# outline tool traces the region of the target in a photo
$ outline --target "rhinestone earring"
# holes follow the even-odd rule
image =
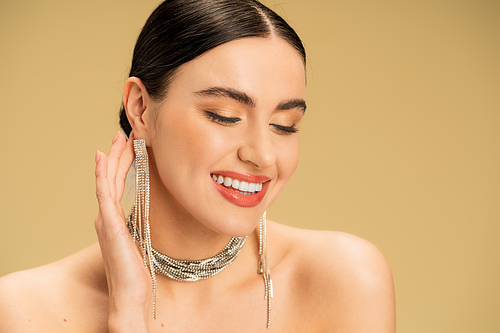
[[[145,139],[137,139],[133,141],[135,156],[136,178],[136,189],[135,204],[132,219],[133,237],[135,241],[137,238],[142,249],[142,253],[145,266],[148,267],[151,275],[153,287],[153,320],[156,320],[156,275],[153,265],[152,254],[151,235],[149,217],[150,193],[149,162]]]
[[[265,289],[265,297],[267,300],[267,328],[270,328],[271,300],[273,296],[273,288],[270,270],[268,266],[267,257],[267,241],[266,218],[266,213],[265,211],[260,220],[259,231],[259,266],[258,273],[263,274]]]

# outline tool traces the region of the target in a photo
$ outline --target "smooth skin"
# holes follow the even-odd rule
[[[299,106],[284,108],[284,102],[303,100],[305,96],[305,74],[303,62],[296,50],[279,37],[239,39],[219,46],[181,67],[172,80],[166,97],[160,102],[151,100],[140,79],[128,78],[124,90],[124,102],[133,131],[131,138],[146,138],[151,168],[151,222],[153,245],[160,251],[175,258],[198,259],[215,255],[226,245],[231,236],[250,235],[240,254],[230,266],[214,277],[193,283],[178,282],[158,275],[157,320],[152,320],[151,280],[139,250],[125,227],[125,215],[120,205],[126,176],[134,157],[132,142],[117,132],[107,157],[101,151],[96,154],[96,191],[100,211],[95,221],[99,242],[69,257],[48,265],[7,275],[0,279],[0,332],[242,332],[395,332],[395,305],[392,275],[384,257],[375,246],[355,236],[339,232],[303,230],[268,221],[268,258],[274,285],[270,329],[266,329],[266,305],[262,275],[257,274],[258,252],[258,233],[255,228],[261,215],[281,193],[298,163],[299,135],[283,129],[299,128],[304,109]],[[269,177],[269,188],[263,200],[254,207],[240,207],[226,200],[215,189],[211,174],[219,169]],[[214,87],[222,87],[243,93],[254,102],[250,104],[226,95],[208,96],[198,92]]]

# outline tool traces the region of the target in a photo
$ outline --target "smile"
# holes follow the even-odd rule
[[[263,199],[269,187],[271,178],[264,176],[260,176],[230,171],[214,171],[210,176],[217,191],[221,194],[224,199],[237,206],[244,207],[253,207],[259,204]]]
[[[251,195],[256,193],[262,190],[262,183],[251,183],[236,179],[233,179],[229,177],[225,177],[221,175],[212,174],[213,180],[219,184],[232,189],[237,192],[246,195]]]

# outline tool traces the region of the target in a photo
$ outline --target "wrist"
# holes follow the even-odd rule
[[[148,315],[147,306],[131,305],[137,303],[128,301],[117,302],[111,297],[109,306],[108,327],[110,333],[145,333],[149,332],[148,320],[147,313]],[[125,303],[128,306],[124,306]]]
[[[108,325],[109,333],[149,333],[149,330],[147,320],[142,316],[133,316],[122,314],[116,314],[114,315],[110,314],[108,320]]]

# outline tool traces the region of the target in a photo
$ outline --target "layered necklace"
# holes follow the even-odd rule
[[[219,273],[232,263],[236,258],[242,249],[246,241],[248,236],[243,237],[233,237],[222,251],[218,254],[210,258],[199,260],[181,260],[172,258],[162,253],[151,247],[151,263],[156,273],[161,274],[178,281],[187,282],[192,282],[212,277]],[[132,221],[134,220],[135,209],[132,209],[127,225],[129,230],[142,247],[144,240],[141,240],[140,231],[134,234],[134,230]]]

